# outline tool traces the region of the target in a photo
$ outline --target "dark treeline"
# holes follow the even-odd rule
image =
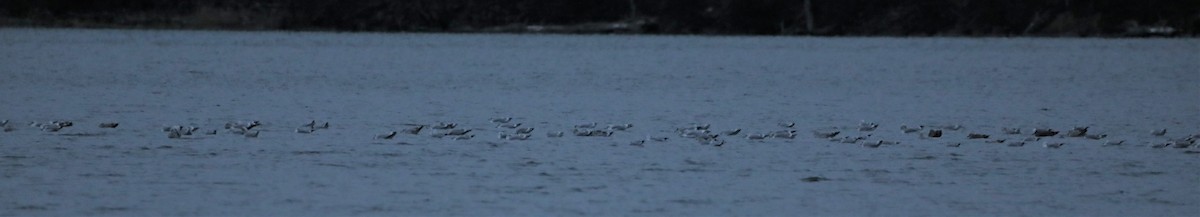
[[[592,29],[664,34],[849,35],[888,35],[911,36],[939,35],[966,36],[1077,36],[1120,35],[1133,26],[1167,26],[1177,29],[1179,34],[1195,35],[1200,27],[1200,1],[1194,0],[917,0],[89,0],[0,0],[0,26],[54,26],[221,29],[468,32],[479,31],[534,31],[571,29],[586,32]],[[611,24],[628,24],[613,28]]]

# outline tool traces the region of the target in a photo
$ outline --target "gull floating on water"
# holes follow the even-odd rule
[[[747,135],[747,139],[754,140],[762,140],[768,138],[770,138],[770,135],[766,134],[765,134],[752,133]]]
[[[1034,129],[1034,131],[1033,135],[1039,137],[1044,137],[1057,135],[1059,132],[1052,129]]]
[[[442,134],[445,135],[449,136],[453,135],[457,136],[460,135],[465,135],[471,131],[473,131],[470,129],[449,129]]]
[[[217,130],[213,129],[215,130],[210,130],[205,133],[208,135],[215,135],[217,134]]]
[[[419,125],[417,126],[401,130],[403,132],[407,134],[411,134],[416,135],[420,133],[426,126],[427,125]]]
[[[967,137],[969,139],[985,139],[990,137],[990,136],[986,134],[970,133],[969,133]]]
[[[960,147],[962,143],[958,142],[951,142],[946,144],[947,147]]]
[[[101,128],[116,128],[119,124],[120,123],[112,122],[106,122],[104,123],[100,123],[98,126]]]
[[[905,133],[914,133],[923,130],[924,126],[919,126],[915,128],[909,127],[906,125],[901,125],[900,129]]]
[[[628,129],[633,127],[633,124],[622,124],[620,125],[609,125],[607,128],[610,130],[617,130],[624,131]]]
[[[468,140],[474,137],[474,135],[460,135],[455,137],[451,138],[454,140]]]
[[[547,137],[555,138],[559,137],[563,137],[564,136],[564,132],[560,131],[556,131],[558,132],[547,132]]]
[[[649,137],[648,139],[652,141],[661,142],[665,142],[669,140],[669,137]]]
[[[859,129],[861,131],[872,131],[876,129],[879,125],[876,123],[871,122],[867,122],[864,120],[862,121],[861,121]]]
[[[530,134],[535,129],[533,128],[519,128],[517,129],[516,129],[515,133],[520,134]]]
[[[511,128],[516,128],[522,125],[521,123],[502,123],[497,125],[497,128],[508,128],[513,129]]]
[[[249,131],[244,133],[244,136],[248,138],[256,138],[259,136],[260,132],[261,131],[255,130],[251,131]]]
[[[303,126],[296,129],[295,132],[303,134],[309,134],[314,132],[315,130],[315,128],[314,127],[310,125],[311,126]]]
[[[794,139],[796,135],[796,131],[794,130],[782,130],[780,131],[776,131],[771,133],[770,137],[781,138]]]
[[[832,138],[840,134],[840,131],[824,132],[817,131],[813,131],[813,135],[818,138],[829,139],[827,138]]]
[[[881,140],[877,140],[879,141],[870,142],[866,142],[862,143],[863,148],[864,147],[873,148],[877,148],[883,145],[883,141]]]
[[[316,128],[314,127],[318,124],[316,124],[315,120],[311,120],[310,122],[303,125],[300,127]]]
[[[1162,136],[1166,135],[1168,129],[1164,128],[1163,129],[1151,131],[1152,135],[1157,136]]]
[[[1025,145],[1026,143],[1023,141],[1014,141],[1016,142],[1011,142],[1007,144],[1007,146],[1012,147],[1020,147]]]
[[[1112,141],[1106,140],[1103,144],[1103,146],[1118,146],[1123,145],[1124,141],[1125,140]]]
[[[1075,128],[1067,132],[1067,136],[1070,137],[1081,137],[1087,134],[1088,127],[1075,127]]]
[[[505,117],[503,118],[492,118],[489,120],[490,122],[499,124],[500,123],[508,123],[514,118],[510,117]]]
[[[178,139],[182,137],[182,135],[180,132],[176,131],[169,131],[167,137],[171,139]]]
[[[795,126],[795,122],[785,122],[777,124],[782,127],[789,128],[793,127]]]
[[[643,147],[646,140],[638,140],[633,142],[632,142],[628,145],[635,146]]]
[[[397,134],[399,132],[395,131],[392,131],[387,133],[378,135],[375,136],[376,139],[390,139],[394,138]]]
[[[1019,134],[1021,134],[1021,132],[1020,128],[1002,128],[1002,132],[1003,132],[1006,134],[1014,135]]]
[[[738,134],[743,130],[740,128],[736,128],[738,129],[722,131],[721,134],[729,136],[733,136]]]
[[[443,130],[448,129],[452,129],[456,127],[458,125],[455,123],[448,123],[440,122],[432,126],[433,129],[439,129]]]
[[[1084,136],[1087,137],[1085,138],[1096,140],[1102,139],[1107,137],[1107,134],[1103,134],[1095,135],[1089,134]]]
[[[590,123],[578,124],[573,127],[577,128],[594,128],[598,125],[597,124],[596,122],[592,122]]]
[[[1049,143],[1051,142],[1043,142],[1043,147],[1050,148],[1060,148],[1065,145],[1065,143],[1059,142]]]

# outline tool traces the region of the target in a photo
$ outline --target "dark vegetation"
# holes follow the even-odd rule
[[[1200,1],[1194,0],[907,0],[236,0],[2,0],[0,4],[0,26],[22,26],[270,30],[392,31],[427,32],[563,32],[594,33],[619,32],[657,34],[841,35],[932,36],[1109,36],[1126,34],[1137,26],[1172,27],[1177,35],[1196,35],[1200,25]]]

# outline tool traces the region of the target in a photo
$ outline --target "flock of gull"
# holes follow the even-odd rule
[[[1083,143],[1097,143],[1102,146],[1119,146],[1128,144],[1123,140],[1109,140],[1107,134],[1089,133],[1089,127],[1074,127],[1063,133],[1057,130],[1046,128],[1036,128],[1026,132],[1019,128],[1001,128],[997,136],[982,132],[967,132],[963,138],[969,140],[981,140],[985,143],[1000,144],[1012,147],[1020,147],[1040,141],[1042,146],[1048,148],[1060,148],[1067,144],[1060,139],[1053,142],[1042,140],[1047,137],[1068,139],[1073,138],[1096,141]],[[795,139],[799,135],[794,122],[778,123],[779,129],[771,131],[754,133],[745,133],[739,128],[716,131],[712,130],[710,124],[694,124],[675,128],[673,132],[678,138],[695,141],[702,145],[721,146],[726,144],[726,140],[732,138],[743,138],[750,141],[758,141],[770,139]],[[845,127],[833,127],[811,130],[811,137],[837,143],[855,144],[870,148],[899,144],[901,142],[874,138],[872,133],[879,129],[879,124],[862,120],[857,126]],[[445,138],[453,140],[468,140],[474,138],[478,129],[461,128],[457,123],[439,122],[432,124],[405,124],[411,127],[375,135],[374,139],[389,140],[401,135],[420,135],[424,133],[435,138]],[[635,128],[633,124],[609,124],[603,127],[595,122],[576,124],[570,131],[549,131],[544,133],[546,138],[559,138],[569,135],[580,137],[610,137],[618,133],[623,133]],[[528,140],[533,138],[535,128],[514,122],[512,117],[488,119],[498,129],[497,138],[503,140]],[[928,140],[948,137],[951,131],[965,131],[961,125],[926,126],[915,126],[901,125],[898,132]],[[1200,147],[1194,144],[1200,137],[1199,133],[1176,138],[1167,137],[1167,129],[1152,130],[1149,135],[1164,138],[1161,142],[1150,142],[1145,145],[1154,148],[1179,148]],[[223,125],[225,133],[243,136],[247,138],[257,138],[261,132],[262,121],[230,121]],[[202,130],[197,126],[174,125],[161,127],[168,139],[179,139],[199,134],[216,135],[221,132],[216,129]],[[46,132],[56,132],[75,125],[70,121],[51,121],[49,122],[30,122],[27,126]],[[312,120],[295,128],[294,133],[311,134],[320,130],[329,129],[331,123]],[[646,138],[629,142],[633,146],[643,146],[648,142],[668,142],[673,136],[646,136]],[[1,120],[0,125],[4,132],[10,132],[18,129],[8,120]],[[98,128],[117,128],[120,124],[116,122],[104,122],[98,124]],[[959,147],[964,143],[960,140],[944,143],[949,147]]]

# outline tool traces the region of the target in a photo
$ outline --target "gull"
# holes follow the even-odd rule
[[[39,127],[42,130],[48,132],[56,132],[62,129],[64,127],[63,126],[55,124],[40,124]]]
[[[1119,146],[1123,144],[1124,142],[1124,140],[1112,141],[1106,140],[1103,144],[1103,146]]]
[[[260,131],[256,130],[252,130],[254,131],[248,131],[245,133],[244,134],[245,137],[250,138],[255,138],[259,136]]]
[[[183,131],[184,127],[179,125],[174,125],[176,126],[171,126],[163,127],[162,130],[164,132],[179,131]]]
[[[589,136],[602,136],[607,137],[613,135],[614,132],[612,131],[608,131],[602,130],[596,129],[598,130],[593,130],[589,132]]]
[[[959,130],[963,128],[962,125],[957,124],[953,125],[949,125],[937,127],[943,129],[955,131]]]
[[[1075,127],[1075,128],[1069,131],[1068,130],[1067,136],[1070,137],[1081,137],[1087,134],[1088,127]]]
[[[865,137],[860,136],[858,137],[851,137],[847,136],[839,139],[834,139],[830,141],[832,141],[850,144],[856,143],[865,139],[867,138]]]
[[[766,134],[761,134],[753,133],[747,135],[747,139],[754,140],[760,140],[768,138],[770,138],[770,135]]]
[[[790,135],[794,136],[796,130],[778,130],[780,131],[776,131],[769,133],[774,137],[786,136]]]
[[[52,121],[51,124],[57,125],[61,128],[64,128],[73,126],[73,122],[69,121]]]
[[[989,135],[985,134],[969,133],[967,138],[970,139],[985,139],[990,137]]]
[[[454,123],[448,123],[440,122],[432,126],[433,129],[439,129],[443,130],[448,129],[452,129],[456,127],[458,125]]]
[[[391,139],[395,137],[395,134],[396,136],[398,132],[396,131],[391,131],[391,132],[383,134],[376,135],[375,138],[378,139]]]
[[[1020,128],[1002,128],[1002,132],[1003,132],[1006,134],[1014,135],[1019,134],[1021,134],[1021,132]]]
[[[305,134],[309,134],[314,132],[315,130],[315,128],[314,127],[310,125],[311,126],[303,126],[296,129],[295,132]]]
[[[1007,146],[1012,147],[1020,147],[1025,145],[1026,143],[1023,141],[1014,141],[1016,142],[1011,142],[1007,144]]]
[[[722,131],[721,134],[729,136],[733,136],[738,134],[743,130],[740,128],[736,128],[738,129]]]
[[[1107,135],[1106,134],[1102,134],[1096,135],[1089,134],[1084,136],[1087,137],[1085,138],[1096,140],[1102,139],[1107,137]]]
[[[691,126],[695,129],[700,130],[708,130],[710,128],[710,124],[706,124],[700,125],[697,125],[699,124]]]
[[[1059,132],[1052,129],[1034,129],[1034,131],[1033,135],[1039,137],[1044,137],[1057,135]]]
[[[871,142],[866,142],[862,143],[863,148],[864,147],[873,148],[877,148],[883,145],[883,141],[881,140],[877,141]]]
[[[1154,148],[1158,149],[1167,147],[1171,145],[1173,145],[1169,142],[1163,142],[1165,143],[1160,143],[1152,144],[1151,147]]]
[[[330,127],[330,123],[328,122],[323,122],[323,124],[314,126],[317,129],[328,129]]]
[[[633,142],[632,142],[628,145],[635,146],[644,147],[644,144],[646,140],[638,140]]]
[[[529,134],[535,129],[533,128],[519,128],[517,129],[516,129],[515,133],[520,134]]]
[[[623,124],[619,125],[608,125],[608,127],[606,127],[610,130],[617,130],[624,131],[628,129],[633,127],[633,124]]]
[[[0,127],[7,127],[7,125],[10,121],[7,119],[3,119],[5,120],[0,121]]]
[[[107,122],[103,123],[100,123],[99,126],[101,128],[116,128],[119,124],[120,123],[112,122]]]
[[[939,138],[943,135],[943,131],[941,130],[932,129],[928,131],[927,136],[927,137],[934,138]]]
[[[489,119],[490,122],[499,124],[500,123],[508,123],[514,118],[510,117],[505,117],[503,118],[493,118]]]
[[[184,135],[193,135],[193,133],[199,129],[199,127],[195,127],[189,126],[190,127],[186,127],[184,131],[183,130]]]
[[[474,135],[460,135],[455,137],[451,138],[454,140],[468,140],[474,137]]]
[[[592,122],[590,123],[578,124],[573,127],[575,128],[594,128],[598,125],[597,124],[596,122]]]
[[[819,138],[832,138],[840,134],[840,131],[827,132],[813,131],[813,135]]]
[[[875,123],[871,122],[867,122],[864,120],[862,121],[861,121],[859,130],[862,131],[872,131],[876,129],[879,125]]]
[[[526,140],[530,138],[530,134],[518,134],[512,135],[514,134],[508,134],[503,132],[499,132],[499,138],[501,139],[514,140]]]
[[[181,133],[177,131],[169,131],[167,137],[171,139],[178,139],[182,137]]]
[[[796,135],[796,131],[794,130],[787,130],[785,131],[778,131],[771,133],[771,137],[781,138],[794,139]]]
[[[449,136],[452,135],[459,136],[464,135],[473,130],[470,129],[451,129],[446,131],[442,134],[445,135]]]
[[[417,135],[422,130],[427,126],[425,125],[418,125],[418,126],[406,129],[403,129],[402,132],[409,134]]]
[[[528,140],[531,136],[531,134],[513,134],[515,135],[510,135],[509,134],[508,139],[513,140]]]
[[[217,130],[214,129],[214,130],[207,131],[206,134],[209,135],[215,135],[217,134]]]
[[[960,147],[962,143],[954,142],[950,142],[952,143],[947,143],[946,147]]]
[[[703,142],[704,145],[710,145],[719,147],[724,145],[726,143],[725,140],[715,139],[711,139],[713,140],[708,140]]]
[[[998,139],[996,140],[990,140],[984,142],[986,143],[1003,143],[1007,140],[1005,139]]]
[[[555,132],[547,132],[547,137],[555,138],[560,137],[561,137],[565,134],[563,133],[565,132],[559,131]]]
[[[510,129],[519,127],[520,125],[521,127],[521,123],[502,123],[498,125],[497,124],[497,128],[510,128]]]
[[[902,124],[901,129],[904,133],[912,133],[917,132],[923,130],[924,126],[919,126],[916,128],[912,128],[907,126],[907,125],[903,125]]]
[[[315,120],[311,120],[310,122],[303,125],[300,127],[306,127],[313,128],[317,125],[316,124]]]
[[[1050,148],[1061,148],[1066,143],[1058,142],[1053,143],[1047,142],[1043,142],[1043,147]]]
[[[573,134],[576,136],[591,136],[591,131],[585,130],[581,130],[578,128],[577,128],[573,130]]]
[[[783,123],[778,123],[779,126],[787,128],[791,128],[795,126],[795,123],[793,122],[781,122]]]
[[[695,138],[709,135],[709,131],[707,130],[685,130],[681,135],[681,137],[690,138]]]
[[[1025,138],[1024,141],[1040,141],[1041,137],[1027,137],[1029,138]]]
[[[665,142],[669,140],[669,137],[648,137],[649,140],[659,142]]]
[[[1152,135],[1157,136],[1162,136],[1166,135],[1168,129],[1164,128],[1163,129],[1151,131]]]
[[[260,125],[261,125],[261,122],[257,121],[240,122],[238,121],[230,121],[225,124],[224,128],[227,129],[241,128],[247,130],[251,129]]]
[[[1171,144],[1173,148],[1186,148],[1192,145],[1192,143],[1191,142],[1181,141],[1172,141],[1168,143]]]

